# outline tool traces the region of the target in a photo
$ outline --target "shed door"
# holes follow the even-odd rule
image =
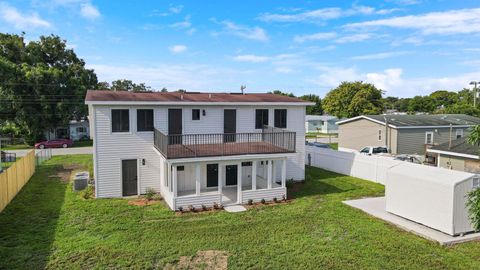
[[[123,196],[128,196],[137,195],[138,193],[138,185],[137,162],[136,158],[132,160],[122,160],[122,184]]]

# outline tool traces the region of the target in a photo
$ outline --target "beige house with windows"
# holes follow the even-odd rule
[[[440,114],[438,115],[364,115],[336,122],[339,126],[339,149],[352,150],[358,151],[367,146],[386,146],[392,154],[417,154],[422,155],[427,153],[427,148],[467,136],[469,127],[480,124],[480,118],[462,114]]]
[[[434,146],[427,150],[430,155],[436,156],[436,165],[439,167],[455,170],[468,172],[473,173],[480,173],[480,159],[479,155],[480,151],[480,147],[476,145],[469,144],[466,140],[466,136],[452,141]]]

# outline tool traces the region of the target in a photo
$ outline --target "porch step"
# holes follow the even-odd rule
[[[225,211],[234,213],[238,212],[242,212],[247,210],[244,206],[240,205],[232,205],[230,206],[225,206]]]

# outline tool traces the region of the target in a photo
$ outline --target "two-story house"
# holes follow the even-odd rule
[[[305,106],[314,104],[300,99],[271,94],[185,93],[137,93],[122,91],[100,91],[90,90],[86,96],[93,139],[95,189],[97,198],[121,197],[143,194],[148,187],[159,191],[172,210],[181,207],[219,204],[224,205],[245,203],[249,201],[280,199],[286,195],[286,179],[304,180]]]

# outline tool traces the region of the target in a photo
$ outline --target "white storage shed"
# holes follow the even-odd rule
[[[466,196],[468,192],[480,185],[478,176],[470,173],[450,170],[442,168],[432,167],[408,163],[404,163],[393,167],[388,170],[385,190],[386,202],[386,211],[429,227],[440,231],[450,235],[458,235],[473,231],[473,228],[468,215],[468,210],[466,206]]]

